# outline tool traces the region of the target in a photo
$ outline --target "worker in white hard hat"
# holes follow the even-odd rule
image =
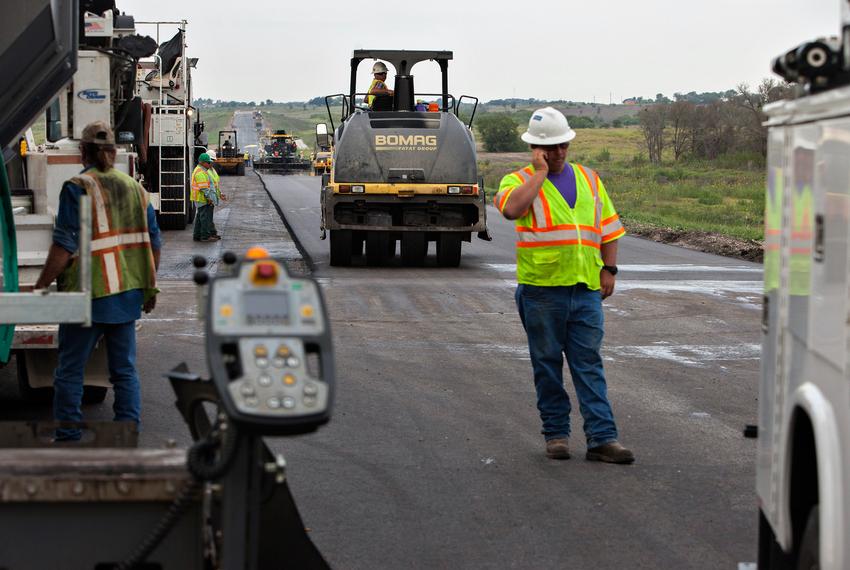
[[[372,68],[373,79],[367,92],[367,104],[371,109],[376,95],[384,95],[393,96],[394,91],[388,88],[386,82],[388,69],[383,62],[377,61]]]
[[[584,422],[588,460],[622,464],[632,463],[635,455],[618,442],[618,433],[607,392],[607,385],[600,350],[604,332],[602,300],[613,294],[617,269],[617,241],[625,231],[602,182],[595,171],[580,164],[567,162],[568,149],[576,134],[563,114],[550,106],[533,112],[522,140],[531,145],[531,165],[503,177],[494,204],[507,219],[515,220],[517,233],[517,288],[515,297],[520,317],[527,335],[546,453],[550,459],[569,459],[571,404],[563,383],[563,361],[566,356]]]

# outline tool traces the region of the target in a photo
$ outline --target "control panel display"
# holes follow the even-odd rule
[[[248,291],[243,294],[245,313],[245,323],[248,325],[287,325],[289,322],[289,295],[276,292],[254,291]]]

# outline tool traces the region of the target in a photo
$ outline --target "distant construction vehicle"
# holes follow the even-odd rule
[[[298,144],[295,137],[284,130],[276,130],[272,133],[268,133],[261,138],[261,146],[259,158],[253,161],[255,170],[277,174],[308,171],[312,166],[312,162],[301,157],[298,148]]]
[[[321,175],[330,172],[332,164],[332,148],[329,135],[327,131],[327,125],[319,123],[316,127],[316,150],[313,157],[313,167],[315,175]]]
[[[350,266],[353,257],[361,255],[365,244],[365,258],[368,265],[384,265],[395,255],[397,241],[401,242],[400,252],[404,264],[414,266],[425,264],[429,242],[436,242],[437,265],[450,267],[460,265],[462,241],[470,241],[473,232],[488,241],[483,180],[478,176],[475,144],[470,128],[478,100],[473,97],[454,98],[448,91],[447,66],[453,56],[451,51],[391,51],[355,50],[351,60],[350,93],[326,97],[329,114],[331,98],[343,98],[343,119],[327,142],[334,145],[333,162],[330,174],[324,181],[321,196],[323,238],[327,229],[330,233],[330,265]],[[393,66],[396,72],[394,95],[377,95],[367,106],[367,93],[356,93],[356,75],[359,64],[366,59],[382,60]],[[419,62],[434,60],[442,72],[442,91],[438,94],[415,94],[411,69]],[[432,105],[436,112],[416,111],[416,97],[439,100]],[[465,98],[472,110],[468,123],[462,122],[457,115]]]
[[[238,146],[237,130],[224,130],[219,132],[218,139],[218,151],[212,167],[220,174],[229,174],[241,176],[245,176],[245,156]]]

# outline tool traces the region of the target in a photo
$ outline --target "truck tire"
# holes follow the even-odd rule
[[[461,257],[462,235],[460,232],[443,232],[439,234],[437,241],[437,262],[440,267],[455,267],[459,266]]]
[[[30,385],[25,356],[19,353],[15,356],[16,363],[18,384],[20,397],[26,402],[36,404],[48,404],[52,402],[54,397],[54,391],[52,387],[38,388],[34,388]]]
[[[797,566],[797,570],[818,570],[820,567],[819,546],[820,548],[819,533],[819,507],[816,503],[810,511],[800,545]]]
[[[352,234],[351,230],[330,230],[330,266],[350,266],[352,255]]]
[[[403,232],[401,238],[401,257],[403,265],[414,267],[424,265],[425,259],[427,255],[427,248],[428,244],[425,232]]]
[[[368,265],[377,266],[385,265],[389,257],[390,243],[390,236],[388,232],[382,231],[368,231],[366,234],[366,241],[365,245],[366,253],[366,261]]]
[[[778,543],[774,533],[762,510],[759,508],[758,547],[758,560],[757,565],[759,569],[774,570],[792,570],[792,565],[790,562],[790,558],[782,549]]]

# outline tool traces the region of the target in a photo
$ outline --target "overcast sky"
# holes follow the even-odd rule
[[[506,1],[402,2],[395,0],[292,2],[288,0],[207,0],[199,2],[168,0],[116,0],[119,9],[141,20],[188,19],[189,55],[200,59],[195,75],[195,96],[217,99],[294,101],[346,91],[352,49],[408,49],[453,50],[454,60],[449,67],[450,93],[475,95],[484,101],[509,97],[607,102],[637,95],[653,97],[657,93],[726,90],[744,81],[754,85],[770,74],[771,58],[804,41],[839,32],[839,0],[641,0],[571,0],[527,2]],[[438,67],[422,62],[414,71],[416,92],[439,91]],[[366,91],[369,70],[364,62],[358,90]]]

